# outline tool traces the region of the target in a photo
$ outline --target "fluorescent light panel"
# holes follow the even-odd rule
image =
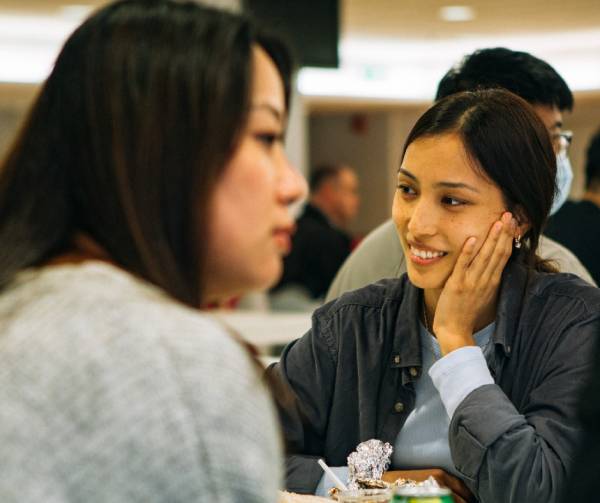
[[[471,7],[463,5],[454,5],[450,6],[444,6],[439,9],[439,17],[443,20],[449,22],[463,22],[472,21],[475,17],[475,12]]]
[[[343,40],[340,45],[341,67],[335,70],[307,68],[300,72],[298,82],[300,93],[309,96],[322,96],[403,100],[432,99],[439,80],[449,67],[477,48],[501,46],[530,52],[552,64],[574,90],[589,90],[600,89],[600,30],[583,31],[502,37],[467,37],[436,41],[356,38]],[[62,16],[36,16],[0,15],[0,81],[9,82],[38,83],[46,78],[62,45],[68,36],[89,13],[89,8],[65,9]]]
[[[346,39],[340,44],[341,66],[339,70],[328,70],[309,68],[301,70],[298,81],[300,93],[309,96],[332,96],[354,97],[362,99],[421,100],[431,100],[434,96],[438,81],[452,65],[458,63],[464,56],[479,48],[503,46],[511,49],[529,52],[549,62],[562,75],[573,90],[600,90],[600,30],[583,31],[502,37],[466,37],[436,41],[385,39]]]

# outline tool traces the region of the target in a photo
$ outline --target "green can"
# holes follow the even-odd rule
[[[391,501],[394,503],[453,503],[454,501],[450,490],[446,488],[425,487],[417,486],[411,487],[401,487],[396,489],[393,499]]]

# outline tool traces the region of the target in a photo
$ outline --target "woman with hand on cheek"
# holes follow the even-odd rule
[[[279,363],[268,370],[296,396],[293,405],[281,402],[280,411],[290,451],[287,461],[287,487],[298,491],[324,493],[329,485],[315,461],[322,457],[342,478],[347,474],[346,459],[359,443],[374,437],[394,445],[390,471],[383,476],[387,481],[402,477],[424,479],[431,475],[452,489],[458,502],[477,500],[485,503],[559,500],[581,429],[576,419],[577,395],[590,370],[592,345],[600,329],[600,292],[574,276],[556,273],[552,265],[541,261],[534,252],[553,200],[556,165],[548,132],[527,103],[506,91],[490,90],[453,95],[435,104],[417,122],[406,141],[393,206],[393,216],[408,263],[407,275],[397,280],[385,280],[347,294],[315,311],[312,330],[286,348]]]
[[[282,257],[289,249],[293,218],[287,208],[307,187],[286,156],[283,143],[289,98],[290,62],[283,45],[259,32],[245,17],[204,7],[188,0],[124,0],[102,7],[80,26],[67,41],[0,171],[0,402],[0,500],[64,502],[276,502],[282,478],[282,451],[275,409],[251,353],[201,306],[274,284],[282,271]]]

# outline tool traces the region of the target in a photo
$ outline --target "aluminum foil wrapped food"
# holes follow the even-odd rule
[[[390,464],[390,460],[393,449],[391,445],[376,439],[371,439],[359,444],[354,452],[348,456],[347,461],[349,470],[348,489],[356,489],[369,487],[371,481],[380,481],[383,474]]]

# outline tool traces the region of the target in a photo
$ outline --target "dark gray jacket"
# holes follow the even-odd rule
[[[510,263],[504,273],[493,341],[495,349],[488,355],[488,365],[496,384],[483,386],[470,393],[457,408],[450,425],[449,440],[453,460],[465,482],[482,503],[554,502],[558,500],[575,450],[580,428],[575,419],[578,394],[583,382],[591,373],[593,345],[600,331],[600,290],[572,275],[529,272],[518,264]],[[421,351],[417,315],[421,292],[410,283],[406,275],[397,280],[386,280],[349,293],[317,310],[313,316],[312,329],[284,350],[281,361],[268,369],[270,375],[291,392],[291,397],[278,400],[285,435],[291,454],[287,460],[287,487],[295,492],[313,492],[323,472],[315,461],[321,456],[332,466],[345,465],[347,456],[361,441],[376,438],[393,443],[415,403],[414,382],[421,374]]]

